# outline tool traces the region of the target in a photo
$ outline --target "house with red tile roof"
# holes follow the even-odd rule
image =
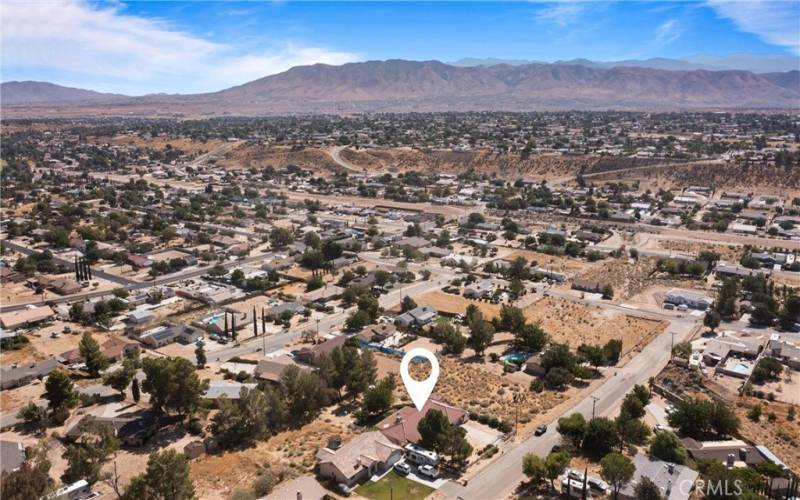
[[[402,408],[379,423],[376,428],[391,441],[401,446],[411,443],[416,444],[421,438],[417,428],[419,422],[430,410],[437,410],[443,413],[453,425],[462,425],[467,419],[467,412],[439,400],[429,399],[420,412],[412,406]]]

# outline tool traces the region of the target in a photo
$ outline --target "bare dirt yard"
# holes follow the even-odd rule
[[[729,245],[713,244],[702,242],[695,242],[683,240],[667,239],[655,238],[656,248],[667,250],[681,254],[695,256],[702,251],[711,251],[719,254],[721,260],[729,262],[739,262],[743,252],[743,247],[735,245]]]
[[[286,479],[312,471],[315,464],[315,455],[319,448],[326,446],[330,438],[338,436],[346,443],[354,434],[342,420],[332,416],[324,415],[299,429],[283,432],[257,444],[253,447],[239,451],[230,451],[214,455],[202,456],[191,463],[191,476],[194,481],[198,497],[205,499],[229,499],[237,489],[249,489],[259,473],[268,470]]]
[[[586,267],[586,263],[580,260],[561,256],[556,256],[524,249],[517,249],[505,258],[511,261],[520,256],[524,258],[531,264],[551,270],[571,274],[579,273]]]
[[[796,416],[792,422],[787,419],[788,411],[791,405],[781,402],[774,402],[753,398],[741,398],[734,407],[741,422],[740,434],[745,438],[755,443],[765,445],[793,470],[797,470],[800,465],[800,422]],[[746,417],[749,410],[754,404],[760,404],[762,408],[762,416],[759,422],[755,422]],[[770,414],[775,414],[775,420],[769,423],[768,419]]]
[[[565,343],[574,349],[583,343],[602,345],[612,339],[622,340],[624,354],[638,345],[645,345],[654,337],[663,331],[668,324],[664,321],[658,321],[639,318],[593,306],[554,297],[547,297],[523,309],[525,316],[530,322],[539,323],[554,342]]]
[[[569,398],[578,389],[571,389],[564,392],[544,391],[538,394],[531,391],[528,385],[513,380],[507,376],[495,373],[483,365],[489,362],[459,361],[448,358],[439,358],[440,374],[434,392],[436,396],[462,409],[481,414],[486,414],[513,424],[517,405],[513,400],[516,394],[524,396],[519,405],[519,415],[521,426],[530,422],[538,415],[554,407]],[[415,379],[425,379],[424,368],[419,369],[419,373],[415,373],[413,365],[411,372]]]
[[[576,279],[599,282],[612,285],[615,300],[626,299],[638,293],[653,282],[650,278],[655,268],[657,259],[643,258],[632,262],[627,259],[606,259],[596,263],[577,275]]]
[[[499,304],[494,304],[467,299],[461,296],[447,293],[440,291],[432,291],[413,298],[418,305],[431,307],[439,311],[451,314],[464,314],[467,308],[471,304],[476,305],[483,314],[486,319],[490,319],[498,315],[501,307]]]

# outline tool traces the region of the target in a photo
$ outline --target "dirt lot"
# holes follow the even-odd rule
[[[765,445],[792,469],[797,470],[800,466],[800,421],[797,417],[791,422],[786,419],[789,405],[781,402],[770,402],[753,398],[743,398],[734,406],[741,423],[740,433],[743,437],[755,443]],[[760,422],[754,422],[747,418],[748,409],[756,403],[760,403],[762,408],[762,416]],[[772,412],[777,417],[774,422],[768,423],[768,416]]]
[[[521,249],[517,249],[504,259],[512,261],[520,256],[524,257],[531,265],[536,265],[551,270],[572,274],[582,271],[585,267],[586,263],[580,260],[561,256],[555,256],[539,252]]]
[[[495,416],[500,419],[513,423],[517,405],[513,402],[514,394],[521,394],[526,397],[519,405],[519,416],[521,425],[530,422],[535,416],[552,408],[568,398],[577,388],[562,392],[545,391],[539,394],[531,392],[527,384],[517,382],[508,377],[495,373],[481,362],[459,361],[447,358],[439,358],[440,375],[434,391],[435,395],[462,409]],[[423,373],[417,374],[411,371],[415,379],[425,379]]]
[[[494,304],[467,299],[461,296],[450,294],[440,291],[432,291],[414,298],[418,305],[432,307],[439,311],[452,314],[464,314],[467,308],[471,304],[476,305],[487,320],[498,315],[501,307],[499,304]]]
[[[551,337],[554,342],[567,343],[574,349],[583,343],[603,345],[610,339],[620,339],[623,343],[623,352],[627,352],[639,343],[645,344],[667,327],[666,322],[638,318],[592,306],[553,297],[547,297],[523,309],[527,319],[531,322],[538,322]]]
[[[700,242],[695,242],[680,240],[661,239],[657,239],[655,247],[660,249],[669,250],[681,254],[696,256],[699,252],[704,250],[719,253],[722,261],[733,262],[739,262],[743,252],[743,247],[730,245],[719,245]]]
[[[643,258],[632,262],[627,259],[606,259],[596,263],[577,275],[576,279],[591,281],[595,281],[605,284],[610,284],[614,290],[614,300],[624,300],[638,293],[644,288],[653,283],[650,277],[655,268],[657,259]]]
[[[229,499],[236,490],[250,487],[260,471],[270,469],[276,473],[284,472],[287,478],[312,471],[315,464],[315,455],[319,448],[325,446],[331,437],[340,436],[345,443],[352,437],[353,432],[345,426],[342,419],[324,414],[319,419],[297,430],[283,432],[248,449],[201,457],[193,461],[191,467],[191,476],[194,481],[198,497],[205,499]]]
[[[331,172],[341,170],[341,166],[334,162],[326,151],[318,148],[306,148],[296,149],[280,146],[267,146],[255,144],[244,144],[227,153],[226,157],[217,164],[229,169],[250,168],[250,167],[261,168],[270,165],[277,169],[284,168],[291,164],[314,171]]]

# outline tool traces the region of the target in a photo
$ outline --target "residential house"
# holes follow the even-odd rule
[[[250,390],[256,389],[259,384],[253,383],[242,383],[230,380],[209,380],[209,386],[203,396],[204,399],[217,400],[223,397],[230,400],[234,400],[239,399],[241,391],[244,387]]]
[[[389,440],[377,430],[361,434],[343,446],[335,450],[328,448],[321,448],[317,453],[319,475],[324,478],[329,478],[340,484],[351,486],[367,479],[375,474],[379,474],[387,470],[403,457],[403,449]]]
[[[254,375],[257,379],[264,380],[277,384],[280,383],[282,377],[286,369],[290,366],[298,366],[291,357],[285,356],[279,356],[259,361],[254,371]],[[302,367],[302,369],[307,369],[307,367]]]
[[[10,474],[18,470],[23,464],[26,458],[25,447],[22,443],[13,441],[0,440],[0,474]]]
[[[155,414],[148,412],[144,412],[139,414],[108,417],[99,417],[87,415],[65,432],[64,437],[72,441],[79,441],[82,434],[82,423],[88,419],[95,419],[96,422],[110,426],[113,431],[115,437],[119,440],[121,444],[128,446],[141,446],[151,437],[155,434],[158,429],[158,419]]]
[[[400,315],[395,318],[395,323],[400,326],[406,328],[413,326],[424,326],[434,321],[437,316],[437,311],[431,307],[425,306],[419,306]]]
[[[35,324],[51,320],[55,318],[55,313],[51,307],[47,306],[41,306],[39,307],[28,307],[19,310],[0,314],[0,326],[6,329],[12,330],[27,326],[35,325]]]
[[[437,410],[443,413],[452,425],[459,426],[466,422],[468,416],[467,412],[441,401],[434,399],[428,399],[422,409],[418,412],[415,407],[410,406],[402,408],[386,418],[377,425],[377,429],[392,442],[403,447],[409,443],[416,444],[421,438],[417,429],[419,422],[430,410]]]
[[[661,492],[661,497],[667,500],[684,500],[689,498],[694,490],[696,481],[698,477],[698,472],[684,465],[673,464],[639,452],[633,459],[633,463],[636,468],[633,478],[620,490],[619,497],[625,500],[631,500],[636,498],[635,488],[643,478],[647,478],[654,482]]]
[[[704,310],[708,309],[713,303],[713,299],[701,293],[686,290],[676,289],[672,289],[665,294],[664,302],[676,305],[685,305],[693,309]]]
[[[3,367],[0,371],[0,389],[9,389],[25,385],[36,379],[42,379],[58,367],[59,363],[56,359],[51,358],[37,362],[28,362],[21,364],[13,364],[9,367]]]

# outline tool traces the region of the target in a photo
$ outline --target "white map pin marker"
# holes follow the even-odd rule
[[[439,364],[434,354],[428,350],[423,348],[414,348],[405,354],[401,362],[400,369],[401,377],[408,393],[418,411],[422,409],[431,394],[439,376]],[[428,378],[423,381],[417,381],[409,374],[409,363],[416,358],[423,358],[428,360],[431,366],[431,372]]]

